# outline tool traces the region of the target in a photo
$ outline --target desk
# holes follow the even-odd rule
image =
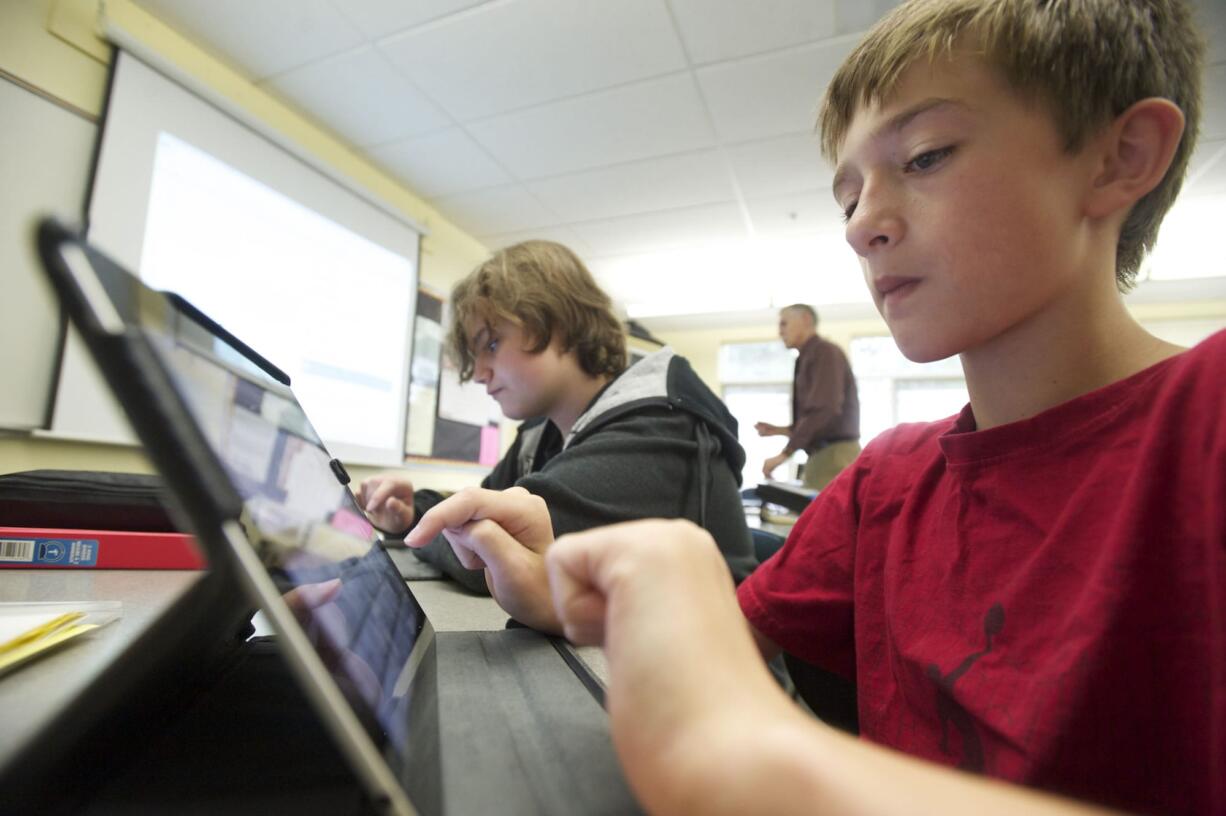
[[[21,753],[68,703],[82,694],[106,667],[204,574],[190,571],[159,571],[13,570],[0,571],[0,602],[122,600],[123,607],[120,619],[0,678],[0,720],[3,724],[4,739],[0,741],[0,770]]]
[[[409,580],[408,585],[430,619],[433,626],[437,632],[471,631],[497,631],[505,628],[508,616],[491,597],[473,595],[461,589],[453,582],[446,580]],[[607,664],[603,650],[597,647],[573,647],[573,652],[600,682],[607,687],[609,674]]]
[[[0,740],[0,772],[22,752],[30,749],[40,734],[71,701],[81,696],[111,662],[205,574],[192,571],[46,570],[5,570],[0,573],[0,602],[121,600],[124,605],[120,619],[0,678],[0,716],[4,738]],[[438,632],[495,631],[504,629],[508,617],[491,598],[468,594],[448,580],[417,580],[408,583]],[[607,683],[608,669],[601,649],[585,646],[574,651],[602,683]]]
[[[786,539],[792,530],[794,523],[790,524],[785,524],[776,522],[766,521],[761,518],[760,508],[746,508],[746,518],[747,526],[751,529],[758,529],[774,533]]]

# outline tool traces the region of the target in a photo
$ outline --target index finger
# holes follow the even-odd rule
[[[541,500],[522,488],[515,487],[505,491],[497,491],[480,488],[465,488],[429,510],[404,540],[408,546],[420,546],[428,542],[445,529],[457,529],[472,521],[489,519],[499,524],[507,533],[516,538],[542,521],[548,526],[548,515]]]
[[[382,479],[375,486],[369,497],[365,499],[364,509],[368,511],[374,511],[378,510],[397,488],[396,482],[391,479]]]

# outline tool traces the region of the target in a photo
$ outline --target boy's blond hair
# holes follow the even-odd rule
[[[879,21],[842,65],[828,87],[819,118],[823,155],[834,161],[856,112],[862,105],[883,103],[891,94],[902,73],[921,57],[932,61],[966,46],[976,49],[1025,98],[1050,111],[1071,153],[1133,104],[1148,97],[1162,97],[1175,103],[1185,115],[1186,128],[1163,182],[1135,204],[1123,226],[1117,245],[1116,280],[1121,293],[1133,287],[1142,258],[1154,245],[1162,219],[1178,195],[1197,136],[1201,107],[1201,69],[1204,46],[1194,25],[1192,12],[1184,0],[909,0]]]
[[[597,284],[581,260],[568,248],[552,241],[530,240],[500,250],[456,285],[451,294],[453,316],[448,345],[460,369],[461,382],[472,378],[475,358],[466,329],[474,325],[490,325],[503,318],[524,329],[531,353],[543,352],[555,338],[560,339],[563,353],[573,350],[583,371],[594,377],[619,375],[625,368],[627,359],[625,334],[613,310],[611,299]]]

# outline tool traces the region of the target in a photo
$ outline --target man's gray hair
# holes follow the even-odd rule
[[[806,304],[798,303],[784,307],[781,311],[785,312],[802,313],[808,315],[815,327],[818,325],[818,316],[816,310],[811,306]]]

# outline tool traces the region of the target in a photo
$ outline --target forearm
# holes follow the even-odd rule
[[[1107,813],[1098,808],[932,764],[846,735],[794,710],[780,692],[770,699],[764,689],[756,688],[741,697],[742,705],[721,705],[696,721],[702,724],[683,737],[657,770],[657,789],[648,793],[647,807],[657,813],[697,813],[736,816],[748,812],[780,814],[932,814],[936,816],[991,813],[1006,816]]]
[[[750,624],[750,633],[764,663],[770,661],[780,654],[782,650],[776,643],[761,632],[754,626]]]

